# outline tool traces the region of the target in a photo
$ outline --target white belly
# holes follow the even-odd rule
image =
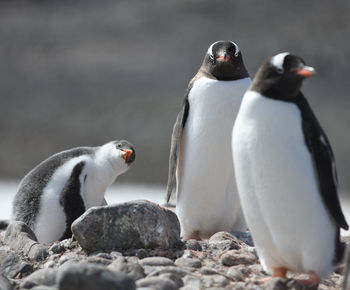
[[[200,231],[201,237],[207,237],[218,231],[243,230],[245,226],[242,216],[235,183],[232,160],[231,139],[233,126],[243,94],[250,84],[249,78],[237,81],[229,81],[225,82],[213,80],[204,77],[195,82],[188,98],[190,107],[189,114],[183,134],[177,180],[178,184],[177,201],[177,213],[181,223],[182,237],[186,237],[196,230]]]
[[[311,157],[304,140],[300,112],[296,105],[289,103],[265,98],[254,92],[248,92],[245,96],[233,132],[233,154],[238,188],[246,220],[253,237],[260,258],[265,270],[270,271],[274,268],[283,266],[293,271],[303,272],[314,271],[319,275],[324,277],[332,268],[332,261],[334,257],[336,228],[329,216],[321,199]]]
[[[40,207],[38,215],[35,222],[34,232],[40,243],[47,244],[51,243],[60,239],[65,231],[66,227],[66,216],[64,210],[59,201],[61,196],[62,191],[68,180],[75,165],[84,160],[88,159],[87,155],[81,157],[73,158],[56,170],[51,179],[44,189],[40,201]]]

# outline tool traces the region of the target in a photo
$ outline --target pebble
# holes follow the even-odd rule
[[[175,290],[179,289],[175,282],[168,278],[160,277],[149,277],[151,278],[146,277],[146,278],[141,279],[136,282],[137,287],[150,287],[155,290]]]
[[[82,262],[75,264],[67,264],[60,268],[58,274],[57,278],[58,290],[108,290],[113,289],[128,290],[132,290],[136,289],[134,280],[127,275],[121,272],[117,273],[109,270],[102,266]]]
[[[139,261],[137,257],[119,257],[111,263],[107,268],[112,271],[115,272],[122,272],[127,274],[135,280],[138,280],[145,277],[145,273],[144,269],[139,263]]]
[[[175,261],[175,265],[179,266],[180,267],[187,267],[200,268],[202,265],[201,261],[199,259],[195,258],[179,258]]]
[[[40,269],[23,279],[20,285],[20,287],[26,289],[30,289],[36,286],[41,285],[48,286],[52,286],[56,284],[57,269]]]
[[[257,259],[257,257],[252,253],[244,251],[233,250],[227,252],[222,255],[220,259],[220,263],[225,266],[230,266],[243,264],[244,265],[249,265],[254,263]]]
[[[26,276],[33,272],[33,268],[30,264],[26,262],[19,256],[14,252],[10,250],[0,250],[0,273],[3,274],[9,278],[21,277]]]
[[[163,257],[148,257],[148,258],[141,259],[139,263],[143,266],[173,266],[174,264],[174,263],[171,259]]]

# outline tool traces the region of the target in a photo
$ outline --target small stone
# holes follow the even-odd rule
[[[85,260],[87,260],[87,262],[95,264],[99,264],[105,266],[107,266],[112,263],[112,260],[107,259],[98,257],[96,256],[91,256],[93,257],[89,257]]]
[[[12,290],[13,288],[13,287],[10,282],[8,278],[2,274],[0,274],[0,289],[3,290]]]
[[[182,280],[181,277],[181,276],[171,273],[164,273],[158,276],[161,278],[164,278],[172,280],[176,285],[179,289],[180,288],[184,285]]]
[[[233,232],[232,234],[240,240],[244,242],[246,244],[252,247],[254,246],[254,243],[250,232],[248,231],[244,231],[246,232]]]
[[[240,249],[243,244],[242,241],[238,240],[238,239],[227,232],[219,232],[210,237],[208,241],[210,247],[214,249],[220,249],[221,251],[232,250],[236,250]]]
[[[214,269],[210,267],[202,267],[200,271],[201,274],[206,275],[211,275],[218,274],[218,272]]]
[[[0,250],[0,272],[10,278],[20,277],[25,276],[33,272],[33,267],[29,264],[25,262],[14,252],[10,250]]]
[[[163,257],[148,257],[148,258],[141,259],[139,263],[143,266],[173,266],[174,264],[174,263],[171,259]]]
[[[59,242],[54,242],[56,243],[53,243],[49,249],[49,251],[50,255],[55,254],[61,253],[65,251],[65,247]]]
[[[22,252],[27,255],[30,259],[35,260],[43,260],[48,256],[48,252],[47,248],[39,243],[32,230],[23,222],[17,221],[10,223],[6,230],[4,238],[4,242],[12,249],[19,252]]]
[[[136,282],[137,287],[149,287],[155,290],[176,290],[179,288],[176,284],[175,282],[170,279],[161,277],[149,277],[151,278],[146,277],[146,278],[141,279]]]
[[[96,256],[97,258],[101,258],[111,260],[112,258],[110,254],[106,253],[100,253],[96,254]]]
[[[202,247],[200,243],[196,240],[187,240],[185,244],[187,249],[195,251],[202,251]]]
[[[9,222],[8,220],[0,220],[0,231],[6,230],[7,226],[8,228]]]
[[[34,287],[39,285],[52,286],[56,284],[57,269],[40,269],[23,279],[20,285],[20,287],[26,289],[30,289]]]
[[[30,289],[32,290],[57,290],[59,289],[55,286],[51,286],[39,285],[40,286],[36,286],[32,288]]]
[[[119,257],[110,264],[107,268],[112,271],[115,272],[122,272],[129,275],[131,277],[135,280],[138,280],[145,277],[145,273],[143,267],[141,267],[136,257]]]
[[[188,275],[187,275],[183,278],[184,286],[181,290],[198,290],[203,289],[201,280],[199,278]]]
[[[195,258],[179,258],[175,261],[175,265],[179,266],[180,267],[187,267],[200,268],[202,265],[201,261],[199,259]]]
[[[220,263],[225,266],[230,266],[243,264],[245,265],[249,265],[254,263],[257,261],[257,257],[253,254],[245,251],[231,250],[222,255],[220,259]]]
[[[237,265],[237,266],[230,267],[227,272],[226,275],[235,281],[244,281],[245,279],[251,272],[246,266],[241,265]]]
[[[101,250],[108,252],[120,249],[161,248],[164,249],[175,247],[181,242],[180,237],[180,225],[175,213],[160,206],[154,203],[146,201],[133,201],[120,204],[103,206],[90,208],[72,224],[72,231],[77,241],[85,251],[90,252]]]
[[[113,260],[123,256],[123,254],[119,252],[115,251],[112,251],[110,254],[110,255]]]
[[[58,273],[57,280],[59,290],[106,290],[113,289],[128,290],[132,290],[136,289],[135,283],[133,279],[123,273],[119,273],[113,272],[109,270],[104,267],[97,265],[80,262],[82,263],[71,264],[67,264],[60,268]]]
[[[190,271],[186,271],[186,270],[179,267],[173,266],[164,266],[166,267],[161,267],[158,269],[152,272],[148,277],[157,276],[168,273],[181,277],[181,278],[185,276],[186,275],[190,275],[191,273]]]

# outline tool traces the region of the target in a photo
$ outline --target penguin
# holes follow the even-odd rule
[[[48,158],[31,170],[21,181],[13,203],[12,220],[25,222],[33,231],[40,243],[48,244],[71,237],[71,223],[89,208],[106,204],[104,197],[106,189],[115,181],[116,177],[125,172],[135,159],[135,150],[131,143],[122,140],[110,142],[98,147],[80,147],[60,152]]]
[[[181,235],[184,240],[193,239],[204,239],[219,231],[244,231],[246,227],[239,201],[233,174],[233,166],[231,157],[231,138],[233,125],[244,93],[250,85],[250,78],[243,61],[242,53],[237,44],[231,41],[215,41],[209,48],[206,53],[201,67],[189,84],[186,92],[183,105],[178,115],[173,128],[169,161],[169,169],[167,189],[167,201],[169,202],[172,193],[176,190],[176,211],[180,221],[181,229]]]
[[[349,229],[342,211],[337,192],[338,183],[334,155],[329,140],[300,89],[305,78],[311,77],[314,73],[314,69],[306,65],[302,58],[287,52],[276,55],[269,59],[260,67],[243,99],[233,130],[232,141],[234,164],[238,189],[243,211],[264,270],[276,277],[286,278],[287,271],[309,274],[309,278],[299,283],[304,284],[318,284],[320,278],[328,275],[343,256],[343,246],[340,241],[340,228]]]

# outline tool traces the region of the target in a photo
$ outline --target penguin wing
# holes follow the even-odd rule
[[[317,176],[321,195],[324,203],[330,214],[336,222],[338,226],[346,230],[349,228],[341,209],[339,198],[337,193],[338,181],[334,155],[330,143],[326,135],[304,96],[300,93],[298,97],[298,105],[302,112],[303,122],[303,128],[306,144],[312,156]]]
[[[189,111],[188,93],[187,92],[182,108],[177,117],[176,121],[174,125],[173,130],[171,141],[171,146],[169,160],[169,170],[168,174],[167,193],[166,201],[169,202],[172,192],[176,190],[176,171],[178,166],[179,160],[179,153],[181,145],[182,134],[188,117]]]
[[[64,210],[66,217],[66,229],[61,239],[70,238],[72,234],[71,231],[71,225],[73,222],[75,220],[85,212],[85,206],[82,197],[81,193],[83,189],[83,184],[86,178],[86,174],[84,178],[80,178],[82,177],[83,170],[86,164],[84,160],[75,165],[68,180],[67,181],[62,191],[59,201]]]

